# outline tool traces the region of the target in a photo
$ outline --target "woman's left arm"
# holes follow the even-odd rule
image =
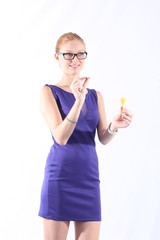
[[[100,92],[97,91],[98,101],[99,118],[99,122],[97,127],[98,137],[100,142],[105,145],[106,144],[111,141],[118,130],[120,128],[125,128],[129,126],[132,120],[132,115],[130,111],[125,107],[123,109],[123,113],[118,113],[113,119],[110,125],[109,123],[108,125],[105,111],[105,107],[104,103],[103,98]]]

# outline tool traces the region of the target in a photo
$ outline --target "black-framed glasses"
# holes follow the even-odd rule
[[[59,52],[57,53],[63,55],[64,59],[67,60],[72,60],[76,57],[75,56],[80,60],[82,60],[86,58],[87,56],[87,52],[79,52],[75,54],[73,53],[68,52],[66,53]]]

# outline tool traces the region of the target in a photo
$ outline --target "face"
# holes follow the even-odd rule
[[[84,63],[85,59],[78,59],[77,56],[75,56],[72,60],[68,59],[70,60],[67,59],[73,55],[69,54],[70,53],[75,54],[79,53],[79,55],[78,57],[81,58],[81,57],[85,51],[85,47],[83,43],[79,40],[74,40],[66,42],[64,45],[62,45],[59,52],[61,53],[59,54],[55,54],[56,59],[59,61],[61,68],[64,74],[71,75],[76,76],[74,75],[79,75],[81,70],[82,70]],[[62,53],[69,53],[64,55],[64,57]]]

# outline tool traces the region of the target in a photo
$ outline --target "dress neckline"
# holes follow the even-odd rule
[[[73,93],[65,90],[62,88],[56,85],[52,85],[55,87],[63,91],[73,95]]]
[[[65,90],[61,88],[56,85],[52,85],[55,87],[63,91],[72,95],[73,95],[73,93]],[[88,87],[87,90],[88,91],[86,95],[88,95],[89,91]]]

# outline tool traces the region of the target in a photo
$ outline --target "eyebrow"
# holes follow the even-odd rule
[[[86,49],[81,50],[83,49],[76,51],[78,52],[84,52],[85,50]],[[64,52],[69,52],[69,53],[73,51],[71,50],[67,50]]]

